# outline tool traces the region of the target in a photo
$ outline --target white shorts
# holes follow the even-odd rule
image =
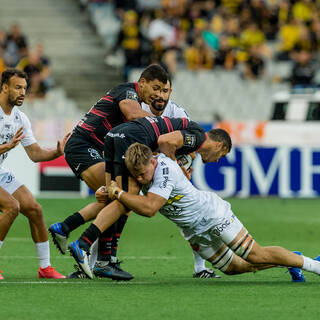
[[[231,243],[242,229],[243,225],[240,221],[234,214],[231,210],[228,210],[224,217],[218,219],[216,224],[206,231],[200,234],[196,235],[189,239],[191,246],[205,259],[211,258],[224,244],[227,245]]]
[[[23,185],[20,181],[16,179],[14,175],[8,170],[1,168],[0,171],[0,187],[7,191],[9,194],[13,194],[19,187]]]

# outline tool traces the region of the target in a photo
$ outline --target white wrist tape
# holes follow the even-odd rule
[[[124,192],[124,190],[121,190],[118,194],[117,198],[118,198],[119,201],[120,197]]]

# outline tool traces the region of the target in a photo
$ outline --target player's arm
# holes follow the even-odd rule
[[[125,99],[121,101],[120,100],[119,106],[121,111],[127,120],[130,121],[139,118],[148,117],[146,116],[151,116],[153,115],[149,113],[142,109],[140,104],[137,101],[129,99]]]
[[[166,199],[156,194],[149,192],[145,196],[139,195],[135,195],[124,191],[116,185],[113,181],[108,188],[108,192],[109,198],[118,200],[128,208],[132,210],[138,214],[143,216],[150,217],[154,216],[162,206],[166,204]]]
[[[20,127],[11,140],[7,143],[0,145],[0,154],[7,152],[17,146],[25,136],[23,133],[23,127],[24,126]]]
[[[176,160],[175,154],[177,149],[181,148],[183,145],[183,136],[181,132],[179,131],[175,131],[165,134],[159,136],[158,140],[158,144],[160,152],[164,153],[168,158],[169,156],[172,160]]]
[[[49,161],[54,159],[60,156],[64,153],[64,148],[67,141],[70,136],[69,132],[64,138],[61,143],[58,139],[56,149],[47,149],[41,148],[39,144],[38,143],[34,143],[28,146],[25,146],[25,150],[28,155],[29,158],[34,162]]]

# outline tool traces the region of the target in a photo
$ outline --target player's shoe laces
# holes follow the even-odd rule
[[[216,274],[215,274],[214,270],[210,269],[205,269],[197,273],[195,273],[193,274],[193,278],[221,278],[221,276]]]
[[[128,281],[133,279],[134,277],[133,275],[125,271],[120,268],[120,261],[115,262],[105,261],[97,261],[94,266],[93,271],[93,272],[96,277],[105,278],[109,278],[113,280],[119,280]]]
[[[66,277],[69,279],[86,279],[87,277],[87,275],[80,269],[78,265],[74,265],[74,267],[76,270],[77,271],[73,272]]]
[[[302,270],[300,268],[294,267],[289,267],[288,270],[290,274],[292,279],[291,282],[304,282],[306,281]],[[298,251],[294,251],[294,253],[298,255],[302,255],[302,253]]]
[[[75,242],[70,243],[68,247],[71,255],[75,260],[82,271],[86,274],[88,278],[92,279],[93,277],[92,272],[89,265],[89,254],[85,251],[80,248],[78,240],[74,241]]]
[[[61,223],[54,223],[56,224],[52,224],[48,229],[48,230],[52,237],[52,239],[54,243],[58,249],[62,254],[65,254],[67,250],[67,240],[68,236],[62,231],[62,228]]]
[[[44,278],[61,279],[66,278],[65,276],[61,274],[56,271],[55,270],[52,266],[47,266],[49,267],[43,268],[43,269],[39,267],[38,278]]]
[[[0,280],[4,280],[4,277],[2,275],[3,271],[1,269],[0,272]]]

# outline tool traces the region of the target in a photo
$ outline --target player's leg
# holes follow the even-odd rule
[[[120,264],[116,256],[118,243],[120,236],[126,221],[129,213],[121,215],[119,219],[110,227],[114,227],[115,233],[111,239],[111,246],[107,247],[102,243],[101,245],[101,238],[106,234],[105,230],[99,238],[99,250],[98,259],[93,269],[93,273],[98,277],[105,277],[110,278],[114,280],[130,280],[135,277],[131,274],[121,269]],[[129,178],[126,173],[120,180],[118,177],[118,184],[125,190],[129,190],[129,192],[133,192],[134,188],[136,187],[136,183],[134,179]],[[101,251],[101,247],[106,249],[108,254],[110,252],[110,259],[108,260],[104,259],[103,254]],[[107,231],[111,229],[108,227]]]
[[[218,230],[214,228],[214,232],[219,232],[219,235],[223,242],[237,255],[248,262],[254,265],[262,265],[264,269],[267,266],[272,267],[277,266],[281,266],[299,268],[318,274],[320,274],[320,262],[307,257],[301,256],[279,246],[273,246],[263,247],[257,244],[256,242],[236,216],[230,211],[225,216],[222,224],[223,228]]]
[[[18,215],[19,211],[19,202],[9,193],[4,189],[0,186],[0,211],[2,212],[0,215],[0,248],[2,247],[3,243],[4,240],[11,226],[15,219]],[[0,280],[4,279],[5,278],[1,275],[2,271],[0,269]]]
[[[206,268],[205,263],[205,259],[204,259],[200,256],[198,252],[192,249],[192,251],[194,262],[194,269],[193,278],[222,278],[214,272],[214,270]]]
[[[38,274],[39,278],[66,278],[57,272],[51,267],[50,260],[50,251],[49,247],[48,234],[41,208],[40,204],[36,200],[26,186],[22,185],[12,194],[15,199],[17,199],[20,205],[20,212],[28,218],[31,232],[32,238],[35,244],[37,254],[39,262],[39,272]]]
[[[101,186],[105,184],[104,174],[105,176],[105,165],[101,150],[97,149],[88,141],[83,137],[76,134],[72,134],[67,143],[65,149],[65,158],[69,166],[78,178],[84,180],[88,187],[95,191]],[[55,244],[61,253],[65,254],[67,247],[67,239],[70,233],[86,222],[92,220],[104,206],[103,204],[97,202],[93,202],[80,210],[68,216],[64,221],[55,223],[49,227],[49,231]]]
[[[239,233],[235,239],[230,243],[230,247],[236,248],[235,252],[243,256],[244,259],[253,264],[266,264],[289,267],[300,268],[306,271],[312,272],[316,274],[320,275],[320,262],[311,258],[296,254],[282,247],[278,246],[261,246],[255,242],[251,236],[244,227]],[[246,247],[248,247],[250,253],[245,254]],[[250,244],[252,238],[252,245],[248,245]]]
[[[193,244],[193,248],[205,259],[211,262],[213,267],[218,269],[228,275],[245,273],[246,272],[253,272],[270,268],[276,266],[273,264],[263,264],[265,263],[256,264],[246,260],[252,248],[254,241],[252,238],[247,237],[245,241],[242,242],[242,248],[237,246],[239,238],[245,229],[242,224],[233,213],[230,209],[229,211],[225,213],[223,217],[216,220],[216,224],[212,226],[209,230],[200,235],[196,236],[190,240]]]
[[[11,194],[1,187],[0,188],[0,211],[2,212],[0,216],[0,249],[6,236],[11,226],[15,219],[18,215],[20,206],[19,207],[19,203]]]
[[[89,263],[87,255],[87,252],[89,252],[91,246],[100,236],[102,232],[103,232],[119,219],[119,217],[123,215],[128,213],[128,209],[124,206],[118,201],[114,200],[100,211],[93,223],[88,227],[77,241],[72,242],[69,246],[70,251],[77,262],[80,268],[87,274],[89,278],[92,278],[92,273],[89,267]],[[133,178],[129,178],[129,185],[128,192],[138,193],[140,189],[138,185]],[[119,185],[122,185],[122,180],[119,176],[115,179]]]
[[[218,269],[222,272],[227,275],[231,275],[257,271],[272,267],[273,266],[267,265],[254,265],[239,257],[224,243],[220,237],[213,233],[212,234],[212,229],[194,237],[190,240],[193,248],[202,258],[210,262],[215,269]]]

